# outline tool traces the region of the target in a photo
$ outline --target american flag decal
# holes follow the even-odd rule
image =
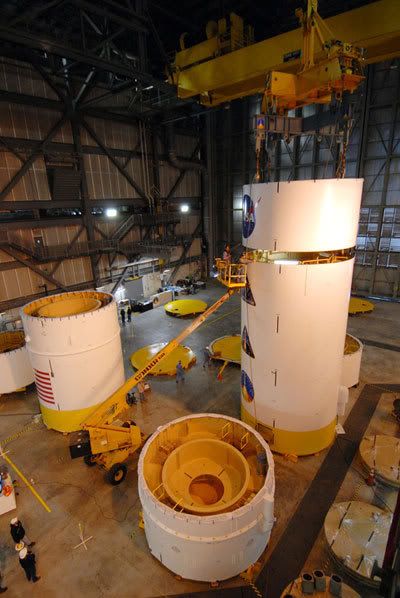
[[[40,401],[54,405],[55,405],[55,401],[51,381],[51,377],[49,373],[40,370],[34,369],[35,381]]]

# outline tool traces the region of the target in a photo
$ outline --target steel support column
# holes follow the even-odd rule
[[[74,144],[78,159],[79,170],[81,177],[80,185],[82,206],[84,215],[84,222],[89,242],[93,242],[96,240],[94,230],[94,225],[92,212],[92,208],[89,197],[86,174],[83,157],[81,143],[79,122],[75,113],[71,120],[71,124]],[[96,261],[95,256],[90,255],[90,260],[94,285],[97,287],[99,282],[99,277],[98,264]]]
[[[46,146],[62,127],[67,118],[65,113],[60,120],[56,124],[52,126],[45,138],[37,144],[36,148],[24,163],[20,169],[5,186],[0,193],[0,201],[4,200],[10,192],[26,173],[34,162],[43,151]]]
[[[205,175],[205,189],[206,193],[205,206],[205,227],[208,244],[208,250],[209,272],[216,254],[216,204],[215,165],[216,155],[215,146],[216,116],[214,112],[210,112],[205,115],[206,121],[205,133],[206,137],[206,149],[207,169]]]

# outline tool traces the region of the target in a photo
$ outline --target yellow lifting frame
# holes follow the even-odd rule
[[[190,60],[195,53],[194,48],[187,48],[185,58],[178,52],[176,58],[177,69],[172,78],[172,82],[177,86],[179,98],[199,96],[202,104],[212,106],[235,99],[264,92],[267,73],[274,71],[297,73],[301,67],[301,59],[284,62],[284,56],[303,48],[303,29],[299,28],[288,32],[213,58],[210,51],[210,59],[193,65]],[[366,64],[387,60],[400,55],[400,13],[398,0],[380,0],[324,20],[324,24],[334,33],[337,39],[362,48],[366,51]],[[320,62],[326,54],[324,50],[316,48],[316,63]],[[212,38],[203,42],[203,58],[207,54],[205,46],[215,44],[215,40]]]

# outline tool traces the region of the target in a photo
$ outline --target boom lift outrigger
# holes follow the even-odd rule
[[[70,434],[70,453],[72,458],[83,457],[87,465],[99,465],[106,470],[106,479],[115,486],[126,478],[127,468],[125,461],[141,447],[145,438],[136,424],[130,420],[120,425],[113,424],[117,418],[127,407],[126,397],[128,392],[142,380],[188,336],[194,331],[213,313],[231,297],[233,293],[246,286],[246,264],[230,264],[222,260],[216,260],[219,281],[228,288],[227,292],[212,305],[160,351],[141,369],[132,376],[94,411],[83,423],[81,431]]]

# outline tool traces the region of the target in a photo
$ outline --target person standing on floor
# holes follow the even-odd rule
[[[211,356],[210,351],[208,347],[205,347],[203,350],[203,369],[210,366],[211,362]]]
[[[131,322],[131,318],[132,310],[130,304],[127,309],[127,321],[130,322]]]
[[[141,402],[145,400],[145,384],[144,380],[142,380],[137,384],[137,388],[139,399]]]
[[[124,326],[125,324],[125,310],[122,308],[120,311],[121,321]]]
[[[0,594],[6,592],[8,588],[7,587],[7,586],[2,587],[1,585],[2,583],[3,577],[0,571]]]
[[[180,360],[179,360],[176,366],[176,383],[179,383],[180,381],[184,382],[185,381],[185,377],[184,370],[183,366]]]
[[[16,545],[22,541],[27,546],[31,547],[35,545],[35,542],[31,542],[26,535],[25,530],[18,518],[13,518],[10,523],[10,532],[13,539]]]
[[[19,553],[19,562],[21,566],[24,570],[28,581],[32,581],[34,583],[38,581],[40,577],[36,575],[36,561],[35,556],[32,552],[27,550],[27,548],[23,548]]]

